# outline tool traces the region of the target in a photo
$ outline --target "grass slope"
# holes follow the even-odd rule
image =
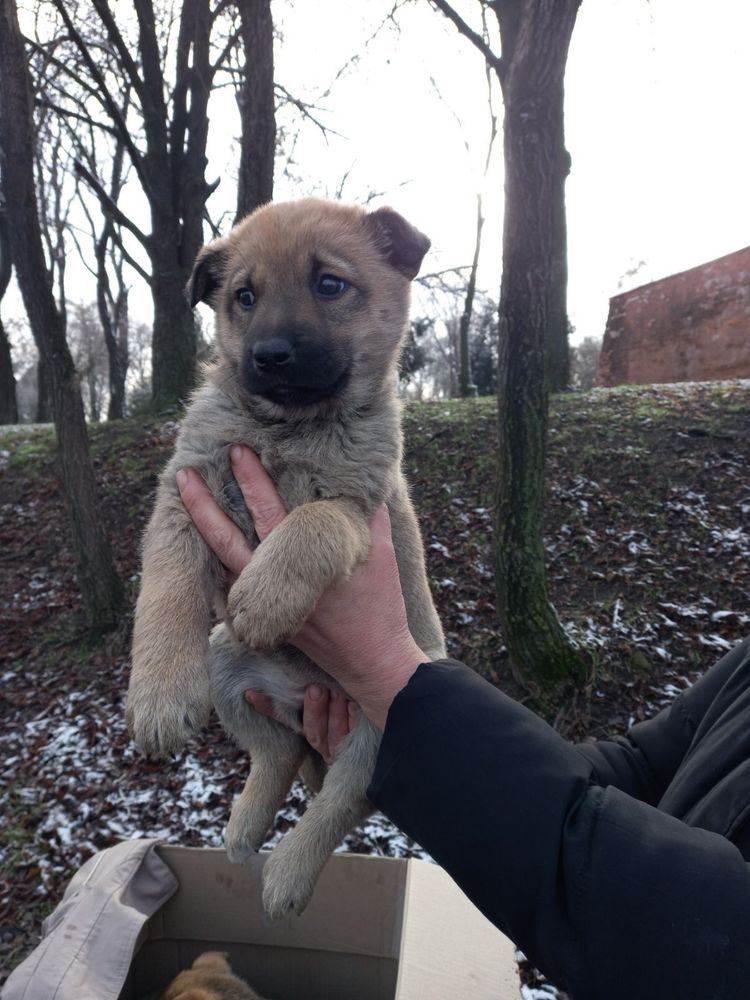
[[[609,734],[656,712],[747,630],[750,617],[750,381],[717,384],[628,388],[560,396],[552,400],[549,437],[548,496],[545,531],[551,598],[571,635],[593,648],[598,666],[595,680],[551,719],[566,736],[578,739]],[[82,630],[65,514],[56,481],[53,438],[49,429],[25,428],[0,433],[0,712],[5,723],[0,738],[0,914],[0,965],[7,970],[35,941],[41,919],[58,898],[73,869],[93,851],[128,836],[156,835],[190,844],[219,843],[230,801],[246,777],[246,763],[215,726],[171,762],[154,765],[135,756],[122,723],[130,622],[97,645]],[[491,548],[495,406],[493,399],[418,404],[406,409],[406,467],[423,528],[431,581],[452,653],[517,696],[495,615]],[[177,427],[174,421],[125,422],[92,427],[92,446],[106,522],[122,574],[135,597],[139,568],[139,540],[150,510],[158,470],[170,453]],[[379,820],[347,842],[350,849],[408,854],[419,850]],[[298,786],[276,822],[271,844],[304,808],[304,794]]]

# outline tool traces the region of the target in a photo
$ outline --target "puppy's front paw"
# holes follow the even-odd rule
[[[275,574],[271,563],[256,567],[255,563],[250,563],[230,590],[227,607],[234,631],[240,640],[253,649],[271,649],[292,637],[302,625],[314,606],[318,595],[309,594],[299,581],[285,585],[279,574]]]
[[[263,870],[263,908],[271,919],[276,920],[293,911],[299,915],[303,912],[309,902],[313,892],[318,871],[312,871],[306,858],[298,856],[294,839],[288,836],[274,848]]]
[[[194,684],[187,690],[171,685],[160,678],[157,682],[147,684],[131,682],[125,716],[129,731],[140,752],[149,757],[163,757],[180,749],[188,739],[207,725],[211,707],[208,680],[207,676],[204,685]]]

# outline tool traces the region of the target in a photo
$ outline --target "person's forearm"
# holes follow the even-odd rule
[[[592,768],[584,758],[539,719],[456,663],[421,666],[391,706],[373,782],[368,793],[373,802],[432,854],[490,920],[507,933],[546,974],[580,1000],[680,997],[684,1000],[740,995],[750,979],[750,952],[743,939],[750,917],[750,873],[739,852],[721,836],[694,829],[621,793],[592,784]]]
[[[632,726],[625,738],[580,745],[576,748],[592,765],[596,783],[604,786],[611,785],[636,798],[654,805],[659,804],[686,755],[698,728],[722,691],[725,700],[733,701],[732,678],[750,651],[750,638],[739,643],[693,685],[687,688],[666,708],[653,718]]]

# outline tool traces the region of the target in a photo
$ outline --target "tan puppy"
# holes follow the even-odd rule
[[[296,828],[275,849],[264,870],[264,907],[274,917],[306,905],[323,864],[346,833],[372,810],[366,796],[380,734],[362,715],[329,770],[301,736],[300,712],[305,686],[314,682],[335,690],[336,683],[285,641],[295,634],[327,587],[368,557],[370,517],[383,501],[388,505],[410,629],[417,644],[433,659],[444,655],[444,639],[427,584],[421,539],[401,469],[400,409],[395,393],[397,361],[408,320],[410,281],[417,273],[430,241],[389,208],[367,213],[359,207],[315,199],[264,206],[199,253],[189,287],[192,304],[205,300],[215,308],[218,359],[185,415],[174,455],[161,477],[155,509],[144,540],[142,589],[137,605],[127,717],[135,741],[146,754],[170,753],[207,722],[212,700],[226,729],[251,753],[252,767],[247,785],[234,804],[225,839],[229,860],[240,862],[259,849],[298,769],[318,794]],[[221,507],[254,539],[254,528],[230,469],[229,450],[233,443],[245,443],[260,455],[290,513],[262,544],[229,593],[226,620],[208,640],[211,605],[223,604],[223,569],[198,534],[180,500],[174,476],[182,466],[198,468]],[[242,695],[249,687],[268,693],[287,728],[255,712]]]
[[[163,994],[160,1000],[262,1000],[262,998],[242,980],[233,974],[225,952],[205,952],[194,961],[190,969],[182,972],[171,982]]]

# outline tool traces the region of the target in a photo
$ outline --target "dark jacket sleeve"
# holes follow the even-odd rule
[[[750,918],[750,871],[736,848],[719,835],[696,829],[614,788],[602,788],[596,781],[592,764],[537,717],[458,663],[444,661],[421,666],[391,706],[369,794],[373,803],[430,852],[489,919],[506,933],[544,973],[578,1000],[658,1000],[678,996],[683,1000],[718,1000],[745,995],[750,978],[750,949],[746,941]]]
[[[591,765],[593,780],[602,787],[613,786],[636,798],[654,805],[659,802],[682,762],[700,724],[718,694],[750,650],[750,638],[734,646],[719,662],[654,718],[633,726],[624,738],[579,745],[577,749]]]

